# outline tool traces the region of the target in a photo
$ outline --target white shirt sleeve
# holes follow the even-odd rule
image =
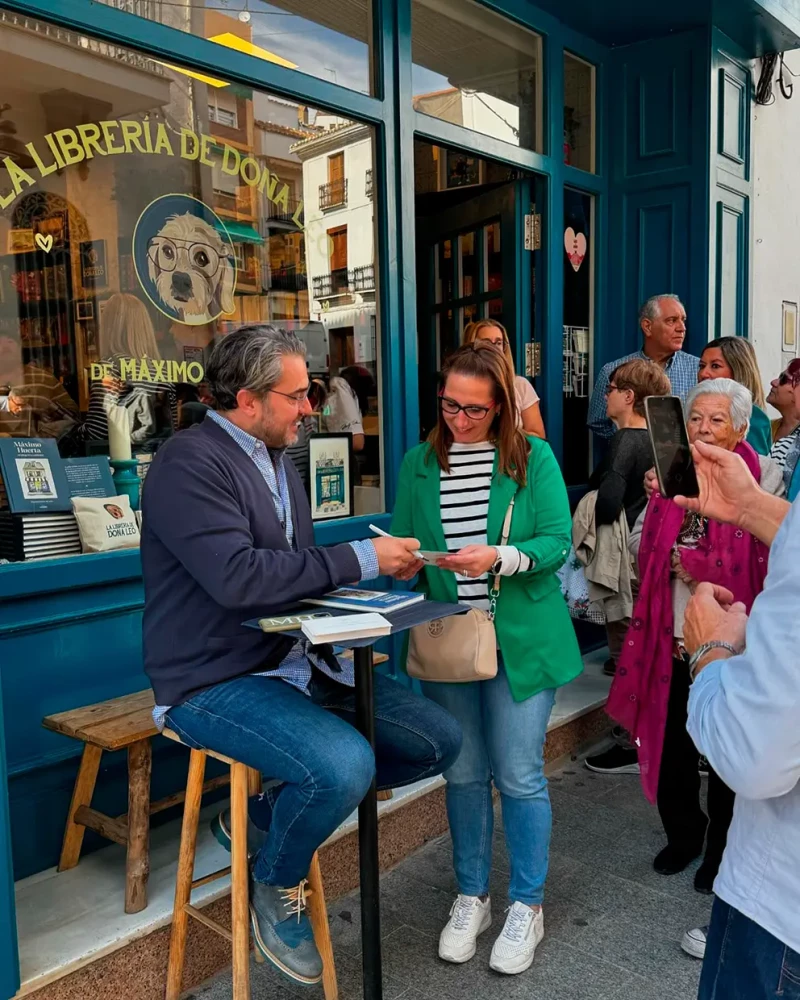
[[[700,672],[690,691],[688,729],[697,747],[706,756],[719,776],[735,793],[749,799],[767,799],[785,795],[800,782],[800,672],[798,665],[798,596],[800,588],[800,500],[791,509],[773,542],[765,588],[754,603],[747,627],[745,653],[712,663]]]
[[[0,412],[9,411],[9,396],[0,396]]]
[[[520,375],[516,375],[514,383],[516,399],[520,414],[539,401],[539,397],[535,390],[528,380],[528,379]]]

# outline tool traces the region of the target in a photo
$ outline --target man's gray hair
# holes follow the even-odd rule
[[[645,301],[641,306],[639,312],[639,323],[646,319],[652,321],[660,318],[661,312],[660,304],[662,300],[667,299],[676,300],[683,308],[683,304],[679,296],[672,292],[668,292],[652,296]]]
[[[225,336],[215,345],[206,368],[206,378],[216,409],[223,411],[237,409],[237,393],[244,388],[259,396],[263,395],[281,380],[283,371],[283,358],[289,356],[305,357],[305,346],[294,333],[270,325],[260,324],[243,327]]]
[[[730,415],[734,430],[748,432],[752,413],[752,396],[748,388],[733,380],[726,378],[703,380],[693,387],[687,395],[686,404],[687,413],[699,397],[703,395],[711,395],[724,396],[730,400]]]

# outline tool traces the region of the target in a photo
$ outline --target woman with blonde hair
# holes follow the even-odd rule
[[[101,364],[108,366],[105,377],[92,382],[86,426],[87,438],[94,440],[108,439],[107,408],[113,404],[129,408],[132,419],[132,443],[138,444],[164,431],[159,425],[158,410],[161,405],[168,414],[169,432],[177,427],[177,396],[174,384],[156,379],[156,367],[153,362],[161,360],[150,315],[144,303],[133,294],[115,292],[106,302],[101,316],[100,335]],[[135,360],[138,374],[145,365],[151,379],[124,379],[122,364]]]
[[[765,410],[765,398],[762,380],[753,346],[745,337],[727,336],[710,341],[702,351],[698,371],[698,382],[719,378],[731,379],[749,389],[753,404],[750,425],[746,440],[758,454],[769,455],[772,444],[771,425]]]
[[[527,378],[514,374],[514,383],[515,397],[521,428],[525,433],[544,439],[546,435],[540,409],[539,397]],[[465,345],[478,341],[483,341],[502,351],[514,373],[514,361],[507,332],[501,323],[492,319],[482,319],[468,323],[464,330],[462,341]]]
[[[464,732],[460,758],[444,773],[458,895],[439,941],[439,955],[445,962],[464,963],[475,955],[477,937],[491,925],[489,890],[492,859],[493,783],[499,792],[510,865],[509,910],[490,957],[493,970],[512,975],[528,969],[544,933],[542,906],[551,828],[551,811],[542,751],[556,689],[574,679],[583,669],[580,653],[556,573],[566,558],[570,543],[571,519],[564,479],[548,443],[522,432],[516,411],[513,370],[499,351],[479,341],[457,349],[443,364],[437,424],[426,442],[409,451],[402,464],[392,525],[393,535],[415,534],[423,550],[449,553],[433,566],[412,565],[405,578],[422,570],[416,588],[434,600],[458,602],[494,614],[498,669],[494,678],[457,683],[424,681],[423,692],[457,718]],[[502,577],[498,591],[489,582]]]

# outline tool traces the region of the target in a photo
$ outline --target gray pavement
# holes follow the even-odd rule
[[[382,878],[382,925],[386,1000],[581,1000],[695,1000],[701,964],[680,951],[679,940],[687,928],[708,923],[711,901],[693,891],[692,879],[696,864],[681,875],[666,878],[653,872],[651,861],[664,842],[656,810],[644,800],[637,775],[603,776],[590,773],[577,762],[550,775],[554,819],[550,868],[545,905],[545,936],[530,971],[517,977],[502,977],[488,970],[492,942],[502,925],[508,880],[508,865],[499,810],[497,814],[492,889],[494,924],[480,940],[476,958],[462,967],[442,963],[437,956],[437,940],[455,894],[448,836],[432,841]],[[341,1000],[357,1000],[361,996],[359,904],[357,892],[332,903],[329,909]],[[294,986],[267,965],[252,965],[252,1000],[321,1000],[322,989]],[[194,991],[197,1000],[226,1000],[232,996],[229,971]]]

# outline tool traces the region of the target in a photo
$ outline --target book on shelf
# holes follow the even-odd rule
[[[355,611],[389,613],[400,610],[424,600],[426,595],[409,592],[389,592],[354,588],[341,588],[314,598],[304,598],[302,603]]]
[[[0,511],[0,558],[15,561],[80,554],[82,550],[77,521],[72,513],[18,514],[8,511]]]
[[[0,439],[0,474],[2,478],[5,502],[13,513],[24,514],[71,511],[71,498],[75,496],[110,497],[117,495],[107,457],[98,455],[85,458],[61,459],[54,439],[16,438]]]
[[[372,612],[312,619],[302,622],[301,630],[313,645],[328,643],[341,643],[358,639],[385,636],[391,634],[391,623],[380,614]]]

